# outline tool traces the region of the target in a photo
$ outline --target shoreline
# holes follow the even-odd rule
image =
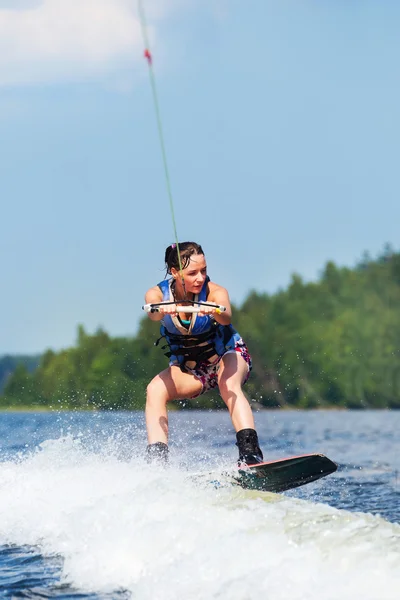
[[[145,409],[97,409],[93,408],[89,409],[79,408],[60,408],[38,407],[27,406],[17,407],[9,406],[11,407],[0,407],[0,414],[41,413],[78,413],[82,412],[89,413],[143,413]],[[400,408],[391,408],[387,407],[381,408],[368,407],[364,408],[353,408],[329,406],[308,408],[292,407],[270,407],[254,408],[253,411],[256,414],[262,412],[299,412],[332,411],[351,411],[355,412],[372,411],[379,412],[400,410]],[[228,409],[220,408],[211,409],[207,408],[192,408],[174,409],[171,407],[170,412],[192,412],[224,412]]]

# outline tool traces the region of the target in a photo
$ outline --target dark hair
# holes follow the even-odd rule
[[[204,254],[202,247],[198,244],[194,242],[183,242],[179,244],[179,249],[182,266],[182,269],[186,268],[190,261],[191,255],[200,255]],[[171,269],[174,268],[178,270],[180,269],[178,254],[178,249],[176,244],[171,244],[173,245],[168,246],[165,252],[165,262],[166,266],[167,274],[171,274]]]

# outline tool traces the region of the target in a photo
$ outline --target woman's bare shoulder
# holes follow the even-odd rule
[[[155,302],[159,302],[163,300],[163,295],[161,290],[157,285],[147,290],[147,291],[145,295],[145,299],[147,303]]]
[[[210,281],[208,285],[208,299],[211,301],[222,302],[220,298],[229,298],[228,290],[222,286]]]
[[[226,288],[223,287],[214,282],[210,281],[208,283],[209,294],[210,293],[222,291],[227,292]]]

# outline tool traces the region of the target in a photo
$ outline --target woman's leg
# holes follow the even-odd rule
[[[218,383],[221,396],[227,406],[236,432],[240,430],[249,428],[254,429],[254,419],[250,405],[242,390],[242,385],[247,376],[249,367],[243,357],[237,352],[229,352],[222,357],[218,374]]]
[[[237,352],[232,352],[223,356],[221,360],[221,366],[219,372],[219,387],[220,393],[228,408],[236,434],[237,444],[239,451],[239,465],[245,463],[248,465],[263,462],[263,456],[255,429],[254,420],[251,408],[247,399],[242,391],[242,385],[245,380],[248,373],[248,365],[244,358]]]
[[[179,399],[190,398],[201,392],[202,388],[202,384],[193,374],[182,372],[178,366],[171,366],[156,376],[149,384],[147,388],[147,395],[145,412],[148,441],[149,444],[161,443],[168,444],[168,419],[166,406],[168,401]]]

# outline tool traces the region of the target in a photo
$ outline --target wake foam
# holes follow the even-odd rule
[[[37,546],[44,555],[63,557],[62,581],[83,591],[108,592],[123,589],[131,591],[133,598],[140,600],[212,599],[229,600],[268,598],[275,600],[354,600],[397,600],[400,587],[400,527],[370,515],[342,511],[327,506],[278,495],[246,491],[228,486],[198,485],[182,471],[173,467],[165,471],[146,466],[138,452],[131,452],[131,458],[121,461],[121,447],[114,439],[93,451],[87,441],[68,436],[55,440],[48,440],[29,456],[0,463],[0,544]]]

